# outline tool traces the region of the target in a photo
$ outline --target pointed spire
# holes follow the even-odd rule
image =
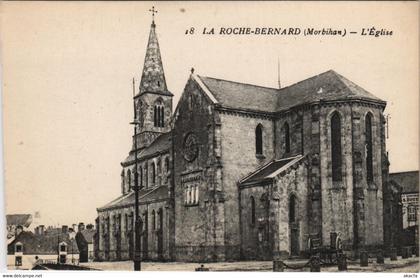
[[[156,33],[156,25],[153,18],[151,26],[147,48],[144,63],[142,75],[139,87],[140,93],[141,94],[148,92],[151,93],[158,93],[166,95],[172,95],[167,89],[163,66],[161,56],[160,50]]]

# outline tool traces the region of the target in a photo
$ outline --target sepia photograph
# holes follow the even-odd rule
[[[157,271],[288,272],[369,273],[403,273],[416,277],[419,272],[419,3],[415,1],[279,1],[129,2],[73,1],[2,1],[0,5],[0,28],[3,153],[3,220],[2,271],[9,273],[24,270],[39,273],[50,270],[110,271]]]

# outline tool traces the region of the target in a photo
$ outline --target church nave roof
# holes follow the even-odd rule
[[[144,188],[139,191],[139,204],[151,203],[164,200],[164,199],[168,198],[168,186],[160,186],[158,187],[153,187],[145,189]],[[135,195],[133,190],[130,193],[120,196],[104,206],[97,209],[98,211],[102,211],[112,209],[122,208],[124,207],[133,206],[135,202]]]
[[[355,99],[373,101],[385,106],[386,102],[380,99],[346,78],[332,70],[325,72],[294,84],[280,89],[264,87],[231,81],[197,75],[198,77],[206,87],[205,89],[210,92],[222,107],[245,110],[249,110],[272,113],[283,111],[299,105],[321,101],[346,100],[351,100]]]

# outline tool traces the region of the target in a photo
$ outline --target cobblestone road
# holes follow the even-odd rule
[[[375,259],[369,259],[369,267],[360,267],[359,263],[357,262],[348,261],[348,272],[397,272],[410,273],[412,272],[419,273],[419,257],[414,257],[402,260],[400,256],[397,261],[390,261],[389,258],[385,260],[385,264],[376,264]],[[203,264],[211,271],[272,271],[272,261],[241,261],[239,262],[231,262],[209,263]],[[200,265],[196,263],[167,262],[169,263],[153,262],[142,262],[142,270],[147,271],[193,271]],[[122,261],[118,262],[99,262],[81,263],[81,265],[102,270],[112,270],[127,271],[132,270],[133,266],[132,261]],[[294,266],[304,265],[308,260],[294,260],[292,261],[286,261],[287,264]],[[321,267],[321,272],[337,272],[337,266]],[[298,271],[309,271],[308,267]],[[285,271],[297,271],[288,269]]]

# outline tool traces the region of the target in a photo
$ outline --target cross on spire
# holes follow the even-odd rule
[[[151,10],[150,8],[149,10],[152,14],[152,23],[154,23],[155,12],[156,13],[158,13],[157,9],[156,11],[153,5]]]

